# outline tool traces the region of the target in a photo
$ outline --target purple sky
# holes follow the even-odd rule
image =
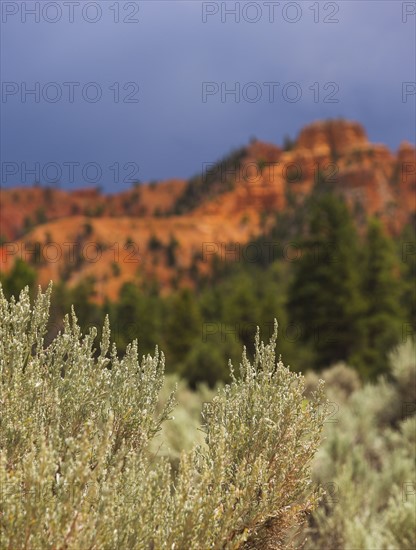
[[[142,2],[34,1],[18,2],[1,0],[1,146],[2,186],[21,183],[32,184],[35,179],[51,184],[59,177],[59,186],[70,188],[100,185],[109,192],[129,187],[132,179],[148,180],[190,176],[202,170],[202,164],[214,161],[232,149],[248,142],[251,137],[280,144],[286,134],[295,137],[302,126],[317,119],[340,116],[363,123],[371,141],[385,143],[394,151],[403,139],[415,142],[415,2],[386,1],[296,2],[208,2],[188,1]],[[236,89],[235,95],[224,92]]]

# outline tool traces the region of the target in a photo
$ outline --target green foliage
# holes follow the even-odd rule
[[[348,360],[360,348],[363,337],[361,323],[364,311],[364,305],[360,290],[359,253],[357,236],[349,213],[345,204],[331,195],[326,195],[316,202],[310,217],[308,237],[303,242],[301,259],[294,266],[295,274],[289,293],[289,301],[288,305],[292,320],[302,327],[303,339],[307,342],[313,342],[316,353],[315,366],[328,365],[336,361]]]
[[[289,165],[285,170],[285,178],[286,182],[289,186],[303,181],[303,176],[297,165]]]
[[[370,220],[365,240],[361,245],[346,205],[338,198],[330,194],[325,194],[316,200],[311,211],[307,235],[302,244],[302,257],[294,266],[294,279],[289,291],[288,309],[292,320],[302,327],[303,341],[313,344],[315,352],[315,366],[319,368],[338,361],[347,361],[357,367],[363,376],[373,378],[387,370],[387,354],[399,341],[405,316],[404,310],[400,305],[400,297],[404,288],[403,283],[399,280],[400,266],[397,260],[392,242],[385,234],[379,220]]]
[[[176,253],[177,249],[179,246],[179,242],[174,235],[170,235],[170,239],[166,247],[166,254],[167,264],[170,268],[176,266],[177,259],[176,257]]]
[[[153,294],[147,295],[132,283],[127,283],[122,286],[119,300],[116,304],[112,304],[109,310],[115,329],[115,340],[119,348],[124,352],[132,339],[138,339],[141,349],[146,353],[153,352],[158,341],[160,341],[161,327],[163,316],[163,305],[156,295]]]
[[[388,378],[371,385],[362,385],[355,370],[341,363],[321,373],[330,403],[328,416],[324,430],[326,435],[314,460],[312,470],[314,482],[322,487],[326,494],[319,507],[310,519],[308,528],[302,532],[302,537],[307,536],[306,548],[312,550],[320,548],[365,550],[372,549],[409,549],[415,546],[414,448],[416,443],[416,427],[415,420],[416,384],[415,343],[409,338],[406,343],[402,344],[390,355],[391,371]],[[191,420],[197,421],[199,413],[197,402],[211,400],[206,388],[202,387],[195,393],[189,392],[183,385],[179,392],[179,405],[174,417],[178,422],[164,424],[161,448],[168,448],[177,454],[178,444],[189,450],[193,438],[197,439],[200,434],[195,428]],[[318,376],[312,371],[308,371],[305,381],[308,395],[317,388]],[[166,397],[175,381],[170,379],[163,393]]]
[[[34,226],[35,225],[31,217],[27,216],[24,218],[23,227],[24,232],[29,232]]]
[[[6,297],[10,298],[12,296],[17,298],[21,290],[27,286],[28,286],[32,294],[35,287],[36,277],[36,271],[20,258],[18,258],[15,262],[12,268],[8,274],[4,274],[0,273],[0,281],[3,287],[3,291]]]
[[[103,203],[99,204],[97,204],[92,213],[92,216],[99,217],[101,217],[103,214],[105,210],[105,204]]]
[[[45,210],[43,207],[40,207],[36,210],[35,215],[36,223],[38,224],[42,224],[46,222],[47,220],[47,218]]]
[[[254,351],[252,343],[257,325],[265,335],[273,331],[269,319],[279,318],[281,330],[280,347],[282,354],[290,357],[297,370],[304,372],[312,367],[319,370],[339,362],[345,362],[356,368],[364,378],[375,379],[378,374],[387,370],[387,353],[400,339],[401,334],[408,335],[414,331],[416,301],[414,281],[416,277],[413,230],[409,227],[399,236],[396,256],[393,250],[392,240],[383,233],[377,220],[371,221],[366,232],[359,239],[345,204],[339,198],[327,193],[323,182],[311,198],[291,212],[277,216],[274,225],[267,223],[263,235],[250,242],[250,249],[255,250],[256,262],[252,261],[243,254],[229,261],[215,255],[209,270],[204,269],[204,259],[195,250],[189,269],[179,265],[177,250],[179,245],[173,234],[166,246],[154,235],[150,236],[148,246],[154,253],[152,261],[169,263],[172,271],[170,296],[161,296],[150,278],[133,290],[121,294],[116,302],[103,307],[96,306],[94,283],[87,281],[64,289],[60,298],[65,307],[53,303],[58,325],[71,303],[75,303],[80,324],[83,330],[92,324],[101,325],[107,312],[115,329],[115,338],[120,352],[124,353],[130,340],[137,337],[146,353],[152,353],[157,343],[162,344],[169,358],[169,370],[188,377],[192,386],[203,380],[211,385],[220,380],[227,380],[226,358],[237,359],[241,345],[245,345],[250,356]],[[83,244],[91,238],[93,226],[87,222],[76,237],[75,258],[66,257],[65,270],[61,270],[61,279],[66,281],[84,265]],[[180,288],[183,281],[195,284],[184,308]],[[30,281],[17,279],[13,286],[15,295]],[[203,339],[203,328],[209,326],[211,331],[206,343]],[[131,246],[133,237],[127,237],[125,245]],[[117,276],[118,268],[112,265],[113,276]],[[249,249],[242,243],[238,243],[243,251]]]
[[[92,223],[88,221],[83,224],[83,234],[82,232],[83,237],[87,238],[91,236],[93,233],[93,225],[91,224]]]
[[[229,374],[227,366],[227,362],[230,357],[238,357],[241,349],[240,340],[236,337],[222,341],[221,334],[216,333],[214,338],[198,338],[187,353],[181,366],[180,374],[187,380],[191,388],[196,388],[199,383],[207,383],[210,388],[214,387],[220,381],[229,381]]]
[[[397,276],[400,268],[391,242],[385,235],[380,221],[374,219],[370,221],[368,228],[365,252],[366,256],[363,267],[364,287],[363,291],[366,298],[365,325],[365,336],[367,340],[364,347],[363,359],[367,372],[374,378],[376,374],[387,371],[388,365],[388,353],[400,339],[404,314],[400,307],[400,282]]]
[[[398,240],[398,254],[402,267],[401,271],[403,290],[401,294],[401,307],[406,311],[407,322],[416,327],[416,286],[415,282],[416,278],[416,228],[415,223],[405,226]]]
[[[229,287],[229,293],[224,293],[223,311],[226,325],[235,328],[235,332],[239,335],[244,345],[247,346],[252,342],[256,329],[256,322],[260,316],[257,313],[258,309],[258,305],[255,294],[252,291],[252,282],[251,277],[242,273],[239,277],[231,280],[227,286]]]
[[[66,313],[71,310],[71,304],[76,308],[78,321],[83,332],[88,332],[91,327],[99,327],[104,321],[104,310],[93,301],[96,293],[95,288],[95,282],[94,278],[90,276],[72,288],[68,288],[64,283],[56,284],[53,289],[52,296],[51,312],[48,327],[47,341],[50,342],[63,327],[63,320]]]
[[[167,351],[168,359],[175,364],[180,365],[190,351],[194,343],[201,339],[202,329],[202,321],[198,305],[193,298],[191,291],[188,289],[182,289],[171,298],[169,305],[169,310],[166,319],[166,328],[165,339],[167,346]]]
[[[235,178],[233,174],[238,174],[242,161],[246,154],[246,147],[234,151],[207,169],[206,173],[197,175],[188,180],[187,184],[183,192],[177,200],[173,209],[175,214],[181,214],[192,210],[204,201],[208,200],[229,190],[233,187]]]
[[[109,325],[106,319],[98,351],[94,349],[95,329],[83,337],[74,313],[64,319],[63,331],[46,347],[43,340],[48,322],[48,307],[51,290],[39,295],[32,309],[27,290],[21,293],[18,302],[5,300],[0,288],[0,378],[3,389],[0,425],[0,483],[4,492],[0,504],[0,524],[3,548],[109,548],[131,549],[148,548],[172,549],[292,547],[288,539],[317,503],[318,492],[310,483],[310,463],[317,449],[326,412],[321,385],[313,398],[305,402],[303,377],[290,372],[275,356],[276,332],[267,346],[256,338],[254,363],[250,363],[244,353],[238,378],[231,374],[231,384],[221,389],[203,411],[204,442],[181,456],[175,471],[167,458],[156,456],[150,451],[152,441],[173,410],[174,396],[170,395],[162,408],[158,399],[163,386],[164,356],[156,350],[154,357],[144,356],[139,362],[137,341],[128,346],[124,358],[118,359],[115,346],[111,347]]]
[[[392,378],[392,384],[397,397],[393,402],[395,406],[393,415],[390,419],[390,423],[395,423],[415,413],[416,393],[416,375],[415,342],[414,338],[407,338],[407,340],[389,354]]]
[[[113,276],[116,277],[120,276],[121,270],[119,265],[117,262],[113,261],[111,265],[111,268]]]
[[[290,137],[291,136],[285,135],[283,142],[283,150],[287,152],[293,150],[296,144],[296,143],[297,142]]]
[[[376,384],[364,386],[352,392],[341,394],[333,375],[326,376],[334,380],[334,386],[329,381],[326,387],[333,412],[325,426],[325,439],[314,461],[313,476],[315,481],[323,486],[327,494],[309,522],[307,549],[326,548],[353,548],[358,550],[379,549],[413,549],[416,545],[416,529],[414,479],[416,434],[415,402],[416,398],[416,354],[415,343],[409,339],[391,355],[391,382],[381,378]]]
[[[191,451],[195,445],[203,445],[205,436],[200,428],[201,420],[201,413],[204,403],[211,402],[217,391],[204,384],[198,384],[197,391],[190,390],[188,383],[176,374],[167,374],[160,393],[157,411],[161,411],[170,394],[175,391],[176,406],[174,412],[174,422],[166,422],[162,424],[160,434],[150,442],[150,448],[152,453],[167,457],[176,470],[182,453]]]
[[[149,239],[148,244],[148,246],[149,250],[154,251],[159,250],[163,247],[163,243],[161,241],[156,235],[152,234]]]

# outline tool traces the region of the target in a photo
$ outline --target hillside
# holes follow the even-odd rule
[[[89,217],[118,217],[122,216],[141,217],[151,215],[159,215],[170,211],[176,199],[183,191],[185,184],[182,180],[173,179],[158,183],[136,184],[129,190],[110,195],[105,195],[95,188],[79,189],[72,191],[67,191],[50,187],[19,187],[0,191],[1,216],[0,231],[3,241],[15,240],[27,233],[35,226],[54,220],[82,215]]]
[[[71,287],[90,275],[95,280],[98,302],[106,296],[114,300],[125,281],[155,279],[165,291],[178,284],[192,286],[192,274],[206,272],[213,252],[224,253],[225,243],[237,243],[241,246],[258,236],[275,213],[294,210],[320,186],[325,186],[344,196],[359,225],[368,215],[378,215],[391,235],[395,235],[414,217],[416,209],[415,147],[403,142],[396,154],[383,145],[370,143],[363,127],[357,123],[341,120],[315,122],[305,127],[291,146],[284,149],[275,145],[256,141],[203,169],[201,173],[187,181],[179,180],[137,184],[129,190],[107,196],[94,189],[71,191],[40,187],[7,189],[0,192],[1,215],[0,232],[2,243],[1,270],[8,271],[16,258],[20,257],[36,266],[40,283],[44,285],[50,280],[64,279]]]

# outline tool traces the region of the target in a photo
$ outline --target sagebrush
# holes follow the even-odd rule
[[[388,377],[380,377],[377,383],[359,386],[354,370],[339,365],[322,373],[325,383],[331,411],[324,428],[324,441],[314,459],[312,471],[314,481],[326,488],[326,494],[310,519],[305,550],[315,550],[319,548],[366,550],[413,550],[416,546],[416,485],[415,481],[416,461],[416,352],[414,339],[409,338],[390,354],[391,369]],[[312,381],[308,374],[310,386]]]
[[[154,442],[165,421],[170,420],[176,397],[172,393],[161,408],[159,397],[164,381],[164,355],[160,352],[139,358],[137,341],[132,342],[121,359],[111,341],[109,323],[105,323],[98,351],[94,348],[96,330],[82,336],[74,311],[65,318],[63,331],[46,347],[43,339],[46,332],[51,288],[39,294],[32,307],[27,289],[21,292],[19,300],[6,300],[0,286],[0,366],[1,388],[0,449],[0,480],[2,495],[0,506],[1,548],[53,549],[114,549],[289,548],[299,525],[316,506],[320,492],[311,480],[310,465],[318,447],[327,408],[322,386],[306,398],[304,377],[289,371],[275,355],[276,330],[268,345],[261,343],[257,333],[254,360],[250,362],[244,351],[238,377],[231,368],[231,383],[220,389],[202,409],[204,442],[181,455],[176,466],[168,457],[154,451]]]

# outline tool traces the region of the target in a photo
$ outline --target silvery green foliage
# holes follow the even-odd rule
[[[158,401],[164,378],[164,357],[156,348],[155,357],[147,356],[139,360],[137,342],[133,342],[121,360],[110,343],[110,328],[106,320],[99,349],[94,350],[95,330],[82,336],[74,312],[65,319],[63,332],[45,349],[43,340],[46,330],[51,289],[44,294],[40,292],[32,308],[27,289],[21,292],[18,302],[5,300],[0,286],[0,366],[1,388],[0,449],[0,544],[1,548],[53,549],[141,549],[276,548],[289,547],[288,538],[292,531],[317,504],[318,492],[311,484],[309,466],[318,446],[326,410],[321,384],[313,397],[305,400],[303,377],[290,372],[275,356],[276,332],[268,345],[261,343],[257,334],[255,359],[252,365],[244,353],[239,378],[233,376],[231,384],[221,389],[203,410],[205,442],[180,457],[178,466],[173,470],[169,459],[152,452],[151,442],[173,410],[175,396],[169,395],[163,408]]]
[[[189,452],[194,447],[199,444],[203,444],[205,437],[200,425],[201,419],[201,411],[207,402],[211,401],[215,394],[216,389],[211,389],[205,384],[199,384],[196,392],[190,389],[187,383],[184,379],[180,379],[178,375],[172,373],[165,376],[165,381],[159,397],[160,409],[174,390],[176,402],[174,412],[174,422],[164,422],[159,433],[152,440],[150,444],[150,448],[152,452],[162,456],[167,456],[172,464],[176,466],[183,451]]]
[[[391,354],[391,379],[381,379],[375,384],[368,384],[349,395],[341,396],[337,385],[327,387],[328,396],[335,414],[330,416],[324,430],[325,439],[314,460],[313,478],[326,489],[326,495],[313,515],[306,549],[327,548],[335,549],[353,548],[359,550],[409,550],[416,547],[416,522],[415,461],[416,437],[415,394],[416,353],[414,341],[410,339]]]
[[[401,403],[410,405],[404,408],[404,415],[412,409],[414,413],[414,405],[416,402],[416,352],[415,341],[408,337],[406,341],[390,354],[390,359],[394,384],[396,392],[399,396]],[[399,413],[401,417],[403,415]]]

